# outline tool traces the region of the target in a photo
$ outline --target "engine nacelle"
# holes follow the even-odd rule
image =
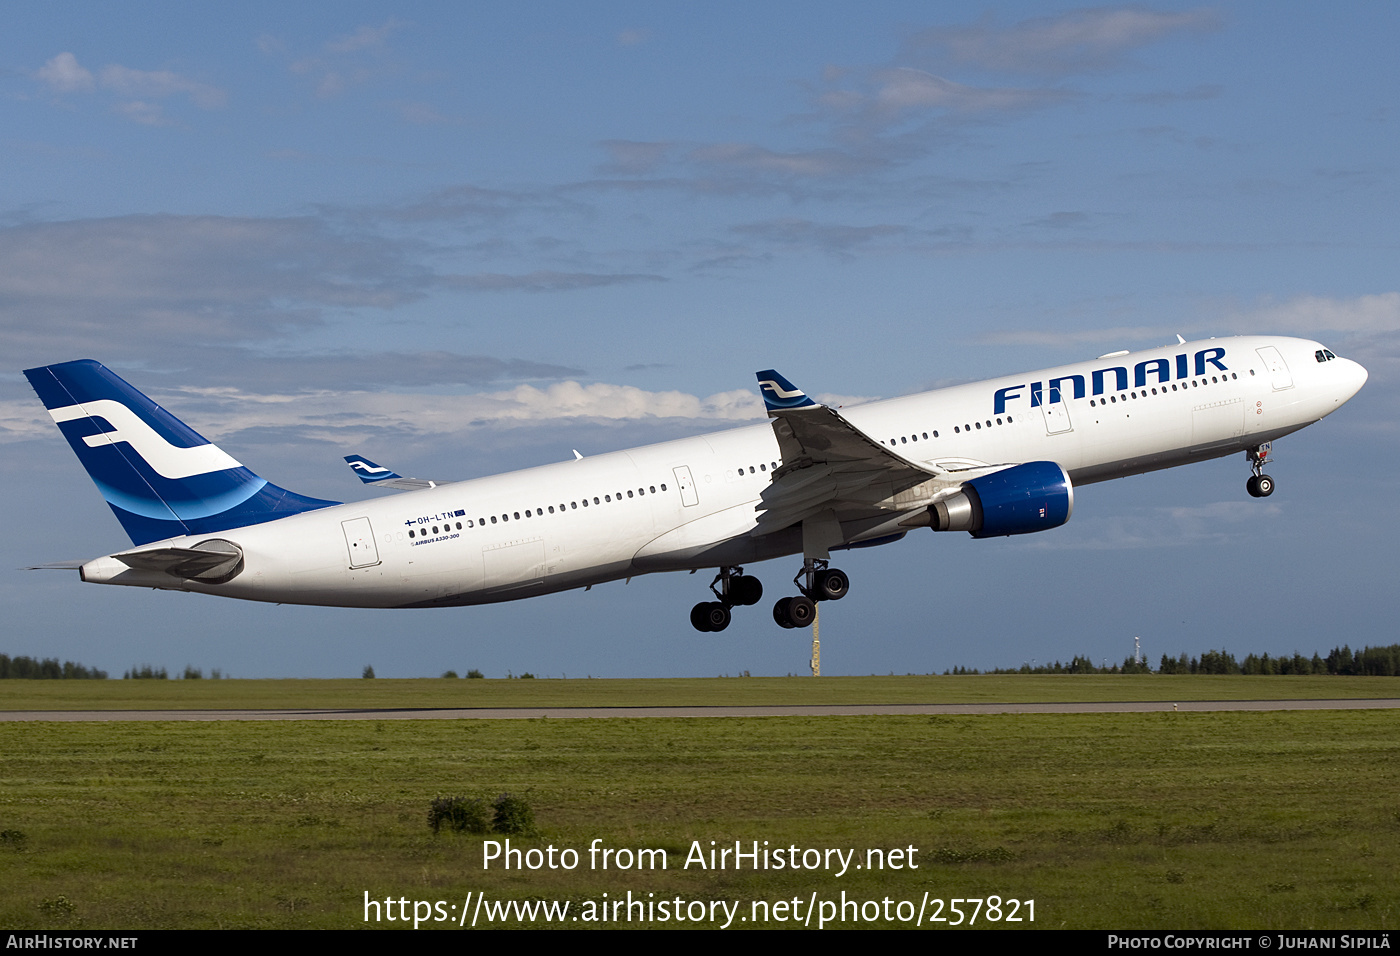
[[[1073,507],[1073,488],[1067,472],[1056,462],[1042,461],[1022,464],[965,482],[958,492],[933,504],[929,509],[930,524],[934,531],[966,531],[976,538],[1032,533],[1060,526],[1069,520]]]

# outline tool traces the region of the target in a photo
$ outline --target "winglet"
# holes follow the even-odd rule
[[[770,412],[784,411],[799,408],[814,407],[818,404],[812,400],[775,370],[771,369],[756,373],[765,404],[766,409]]]
[[[348,455],[343,458],[364,484],[371,484],[398,479],[402,477],[393,471],[359,455]]]
[[[434,488],[450,482],[405,477],[360,455],[344,455],[344,459],[363,483],[381,489],[392,489],[404,491],[411,491]]]

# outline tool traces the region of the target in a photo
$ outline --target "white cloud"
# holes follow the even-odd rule
[[[142,125],[159,126],[173,125],[165,115],[161,104],[137,100],[120,102],[113,106],[112,111]]]
[[[31,396],[29,401],[0,401],[0,443],[38,439],[49,437],[56,426],[36,397]]]
[[[99,88],[124,99],[112,106],[112,111],[137,123],[154,126],[171,125],[159,101],[178,95],[183,95],[201,109],[215,109],[223,106],[227,98],[225,91],[216,87],[167,70],[143,71],[116,64],[106,66],[96,78],[92,72],[81,66],[72,52],[63,52],[54,57],[32,75],[57,93],[91,92]]]
[[[910,230],[903,226],[887,224],[860,226],[813,222],[809,220],[789,217],[781,219],[731,226],[731,232],[782,245],[815,248],[834,254],[847,254],[857,247],[884,240],[907,236]]]
[[[918,157],[954,125],[977,121],[986,116],[1045,108],[1080,95],[1067,89],[992,87],[962,84],[920,69],[901,67],[853,73],[828,71],[823,80],[826,88],[813,96],[819,110],[814,118],[833,125],[831,131],[847,150],[859,157],[859,163],[847,163],[839,172],[906,163]]]
[[[872,164],[868,160],[834,149],[819,149],[789,152],[780,152],[750,143],[723,143],[697,148],[688,155],[690,159],[704,166],[736,169],[750,172],[802,177],[822,177],[842,175],[867,169]]]
[[[84,92],[94,89],[95,83],[93,74],[79,64],[75,56],[70,52],[62,52],[46,62],[44,66],[35,72],[34,76],[56,92]]]
[[[939,49],[955,63],[994,70],[1059,75],[1102,70],[1120,66],[1127,51],[1181,32],[1201,32],[1218,28],[1221,20],[1213,11],[1160,12],[1137,7],[1106,7],[1072,11],[1055,16],[1026,20],[1004,27],[990,14],[973,26],[931,29],[916,36],[911,46],[917,50]]]
[[[941,109],[962,112],[977,112],[1023,108],[1041,105],[1049,101],[1062,99],[1066,94],[1057,91],[1004,88],[982,88],[964,85],[915,69],[900,68],[876,74],[880,85],[871,105],[880,114],[899,115],[918,110]]]
[[[320,99],[329,99],[340,95],[352,87],[366,83],[383,73],[387,41],[390,35],[409,24],[392,18],[379,26],[361,26],[355,32],[334,37],[325,43],[323,53],[298,57],[288,62],[288,69],[294,74],[312,77],[315,83],[315,96]],[[258,41],[260,50],[271,55],[285,55],[287,46],[279,39],[265,38]]]
[[[108,356],[143,350],[162,352],[193,337],[205,342],[259,339],[318,321],[318,310],[327,307],[386,307],[421,297],[433,279],[427,271],[406,261],[402,248],[385,240],[336,232],[313,218],[244,218],[209,216],[125,216],[102,219],[22,224],[0,229],[0,349],[18,361],[44,361],[82,349]]]
[[[1035,329],[989,332],[978,335],[975,340],[982,344],[1002,346],[1029,346],[1057,348],[1085,346],[1113,350],[1132,344],[1160,341],[1170,342],[1175,329],[1169,329],[1140,326],[1073,330],[1068,331]]]
[[[1400,292],[1387,292],[1348,298],[1334,298],[1306,295],[1277,303],[1267,302],[1251,310],[1236,313],[1225,318],[1227,326],[1242,332],[1287,332],[1311,334],[1324,331],[1343,332],[1387,332],[1400,331]]]
[[[399,436],[432,437],[456,435],[484,428],[502,428],[556,424],[562,421],[628,422],[668,419],[715,421],[718,426],[766,419],[763,403],[753,390],[734,390],[701,397],[677,391],[650,392],[630,386],[566,381],[541,388],[526,384],[500,391],[448,396],[376,392],[256,393],[233,388],[194,388],[154,391],[152,397],[211,440],[220,441],[244,431],[273,429],[293,431],[307,439],[353,441],[356,435],[385,430]],[[42,438],[55,428],[37,399],[30,401],[0,401],[0,443]]]
[[[1278,302],[1266,301],[1250,309],[1222,310],[1217,314],[1197,314],[1175,326],[1132,326],[1064,331],[1031,329],[997,331],[980,334],[975,339],[978,343],[992,345],[1063,347],[1086,346],[1107,349],[1144,346],[1155,342],[1170,343],[1174,334],[1196,335],[1213,334],[1289,334],[1311,336],[1326,332],[1343,333],[1386,333],[1400,331],[1400,291],[1343,298],[1305,295]]]
[[[538,270],[524,275],[512,274],[487,273],[467,275],[441,275],[434,282],[448,288],[478,291],[504,292],[509,291],[563,291],[640,282],[665,282],[664,276],[649,274],[620,274],[568,273],[550,270]]]
[[[326,43],[326,48],[329,52],[343,54],[382,47],[389,36],[394,32],[408,24],[392,18],[378,27],[360,26],[354,33],[336,37]]]
[[[141,71],[114,64],[104,68],[101,74],[101,85],[123,96],[161,99],[183,93],[196,105],[204,109],[213,109],[223,106],[227,97],[223,90],[169,71]]]

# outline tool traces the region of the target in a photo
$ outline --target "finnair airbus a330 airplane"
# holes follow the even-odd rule
[[[810,626],[818,601],[840,599],[850,587],[846,574],[830,565],[831,551],[888,543],[919,527],[982,538],[1045,531],[1070,519],[1076,486],[1244,452],[1252,469],[1246,490],[1256,498],[1271,495],[1274,481],[1262,471],[1273,441],[1324,418],[1356,394],[1368,378],[1364,368],[1312,341],[1279,337],[1240,337],[1185,343],[1179,344],[840,409],[818,404],[772,369],[757,374],[771,422],[458,483],[406,479],[356,454],[345,458],[364,482],[409,493],[344,504],[300,495],[265,481],[97,362],[83,359],[24,372],[136,547],[69,566],[87,582],[190,591],[256,601],[370,608],[427,608],[500,602],[662,571],[714,569],[713,598],[695,605],[690,620],[699,631],[724,630],[734,607],[757,604],[764,588],[744,567],[758,561],[802,555],[794,590],[773,606],[779,626]]]

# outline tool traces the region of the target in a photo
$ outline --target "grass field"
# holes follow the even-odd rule
[[[0,680],[0,710],[303,709],[751,705],[758,704],[891,704],[1079,701],[1337,699],[1400,697],[1400,677],[1315,677],[1111,675],[1018,675],[1010,676],[923,676],[595,680],[530,679],[524,680],[413,679],[409,680]]]
[[[1400,738],[1392,712],[1318,712],[471,721],[329,721],[298,723],[0,723],[0,924],[8,928],[363,927],[364,896],[461,904],[472,892],[498,899],[570,901],[572,909],[622,897],[736,902],[791,900],[921,901],[922,896],[1035,899],[1035,927],[1114,928],[1394,928],[1400,917]],[[314,706],[494,706],[523,702],[513,694],[559,694],[558,702],[600,704],[593,688],[632,681],[424,681],[407,704],[394,681],[240,682],[171,682],[108,706],[307,706],[305,688],[328,684]],[[436,795],[492,798],[505,790],[528,797],[539,832],[511,842],[518,848],[572,848],[584,854],[576,870],[483,870],[481,836],[429,832],[426,812]],[[641,681],[624,703],[754,702],[752,686],[820,685],[821,702],[924,699],[993,678],[888,678],[808,681]],[[691,841],[712,842],[858,850],[915,847],[918,869],[847,872],[682,869]],[[1005,678],[1035,699],[1124,699],[1135,678]],[[596,838],[602,847],[667,849],[667,870],[589,870],[587,848]],[[1339,696],[1359,679],[1299,678],[1282,685],[1326,689],[1264,696]],[[296,701],[279,694],[233,704],[220,684],[295,687]],[[1224,697],[1230,678],[1200,678],[1205,697]],[[98,706],[95,698],[38,704],[26,696],[26,706]],[[1191,678],[1148,678],[1185,691]],[[1395,696],[1394,685],[1371,684],[1374,696]],[[157,682],[109,681],[100,690]],[[1242,678],[1239,687],[1268,685],[1268,678]]]

